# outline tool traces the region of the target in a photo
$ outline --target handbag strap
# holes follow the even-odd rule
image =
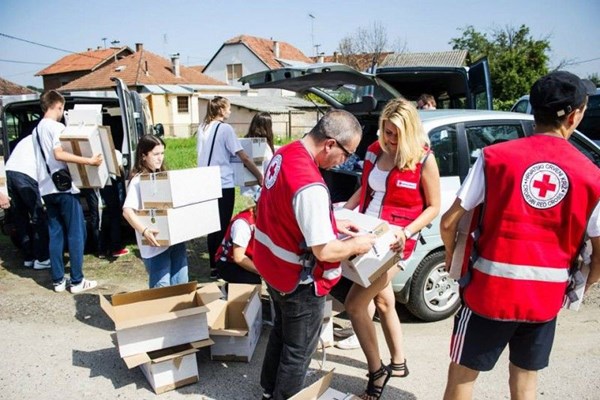
[[[36,132],[35,136],[39,146],[40,150],[41,153],[45,163],[46,169],[48,173],[48,175],[52,175],[51,174],[47,161],[47,160],[44,153],[43,148],[40,141],[39,136],[39,132],[37,127],[36,126],[35,131]]]
[[[220,123],[216,126],[215,131],[215,133],[214,133],[210,151],[209,154],[208,162],[207,166],[210,166],[210,164],[214,147],[216,136],[221,123]]]

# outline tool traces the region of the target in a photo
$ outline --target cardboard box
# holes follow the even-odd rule
[[[204,340],[209,338],[207,315],[208,308],[204,305],[214,299],[213,295],[197,290],[197,282],[118,294],[113,295],[111,301],[100,295],[100,306],[114,322],[118,347],[121,357],[127,357],[175,346]]]
[[[260,336],[262,327],[262,306],[260,298],[260,285],[240,284],[229,283],[227,300],[218,300],[208,303],[208,319],[210,338],[215,342],[211,349],[211,360],[242,361],[250,362]]]
[[[161,246],[168,246],[190,240],[220,230],[220,225],[218,204],[218,200],[214,199],[181,207],[166,209],[151,209],[135,210],[136,215],[140,218],[141,223],[145,226],[160,231],[155,237]],[[146,245],[150,243],[145,238],[141,242]]]
[[[268,146],[266,138],[241,138],[239,140],[246,154],[258,164],[262,163],[266,156],[267,156]]]
[[[8,195],[5,165],[3,156],[0,156],[0,190],[3,194]]]
[[[156,394],[160,394],[180,387],[198,382],[199,378],[196,354],[200,348],[212,345],[212,340],[208,339],[200,341],[142,354],[132,363],[127,365],[130,369],[138,365]]]
[[[237,157],[231,164],[233,168],[234,174],[234,186],[249,186],[258,185],[258,181],[254,175],[250,171]],[[253,162],[260,172],[262,170],[262,161],[260,162]]]
[[[356,395],[341,392],[330,387],[333,376],[334,369],[333,369],[320,379],[311,385],[294,395],[288,400],[359,400],[359,397],[355,396]]]
[[[97,125],[80,125],[80,126],[68,125],[59,137],[60,142],[64,150],[75,155],[86,157],[91,157],[97,154],[103,154],[103,162],[98,166],[94,166],[71,163],[67,163],[68,169],[76,187],[81,188],[103,188],[109,179],[109,173],[100,136],[100,132]]]
[[[327,300],[324,307],[324,314],[322,327],[320,337],[320,343],[325,347],[330,347],[334,345],[333,322],[333,304],[332,300]]]
[[[377,237],[375,244],[369,252],[359,256],[354,256],[347,260],[341,262],[343,276],[364,287],[367,287],[400,260],[398,255],[390,250],[389,247],[396,239],[391,228],[387,222],[380,219],[346,209],[335,210],[335,218],[350,220],[360,227],[361,231],[374,233]]]
[[[98,125],[96,126],[102,125],[102,104],[76,104],[73,109],[65,111],[64,113],[66,125]]]
[[[202,167],[153,173],[140,175],[140,191],[144,209],[158,209],[175,208],[215,199],[222,197],[220,170],[216,165],[212,167]]]
[[[117,156],[113,140],[110,126],[99,126],[98,128],[99,130],[104,159],[106,163],[109,173],[110,174],[120,177],[121,175],[121,170],[120,166],[121,162],[117,160]]]

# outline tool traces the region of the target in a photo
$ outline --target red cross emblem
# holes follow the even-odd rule
[[[544,174],[542,180],[537,180],[533,182],[532,186],[537,189],[539,189],[539,196],[545,199],[547,192],[552,192],[556,190],[556,184],[550,183],[550,180],[551,176],[547,174]]]

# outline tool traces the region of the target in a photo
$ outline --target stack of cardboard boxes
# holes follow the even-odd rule
[[[240,141],[245,152],[251,159],[259,171],[263,172],[263,163],[266,159],[268,145],[265,138],[242,138]],[[250,186],[259,184],[256,177],[248,170],[238,157],[234,156],[230,160],[232,164],[234,172],[234,186]]]
[[[144,174],[140,175],[140,189],[143,206],[143,210],[137,210],[136,214],[144,225],[159,232],[156,236],[157,240],[161,246],[169,246],[202,236],[217,231],[221,228],[219,219],[218,200],[222,195],[219,167],[200,167],[195,168]],[[144,239],[142,243],[147,244]]]

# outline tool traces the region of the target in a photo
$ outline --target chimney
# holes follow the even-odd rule
[[[179,58],[180,54],[178,53],[171,55],[171,59],[173,72],[175,75],[175,77],[179,78],[180,76],[180,67]]]
[[[318,57],[317,59],[317,63],[324,63],[324,56],[322,52]]]
[[[94,50],[90,47],[89,46],[87,50],[88,52]]]
[[[136,52],[140,52],[143,51],[143,43],[137,43],[135,44],[136,50]]]
[[[339,62],[338,57],[338,52],[336,51],[334,51],[333,56],[333,62],[337,62],[335,63]]]
[[[274,41],[273,44],[273,52],[275,57],[278,58],[280,57],[280,49],[278,41]]]
[[[103,48],[101,46],[97,46],[97,50],[99,50]]]

